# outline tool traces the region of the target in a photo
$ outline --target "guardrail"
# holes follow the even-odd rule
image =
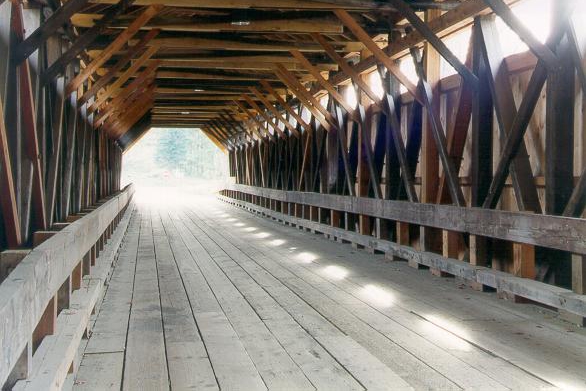
[[[493,288],[509,297],[528,299],[561,310],[568,319],[582,323],[586,314],[586,298],[584,294],[472,263],[467,260],[457,259],[413,247],[411,243],[398,243],[388,239],[357,232],[344,223],[344,213],[435,228],[493,239],[572,252],[579,258],[586,254],[586,224],[584,219],[526,213],[432,204],[417,204],[404,201],[396,201],[305,192],[287,191],[234,184],[220,192],[220,199],[235,205],[289,224],[309,229],[339,240],[388,254],[392,258],[404,259],[415,265],[421,265],[437,270],[442,273],[463,278],[479,289],[486,287]],[[332,212],[339,214],[336,222],[332,217]]]
[[[77,307],[81,305],[95,305],[99,294],[95,294],[90,298],[82,298],[76,291],[90,292],[89,288],[99,282],[103,288],[103,274],[109,270],[109,265],[98,267],[96,261],[117,226],[117,240],[111,240],[109,251],[113,257],[121,240],[126,224],[120,224],[134,193],[133,185],[129,185],[118,193],[104,200],[93,209],[67,219],[69,223],[57,225],[61,230],[40,232],[36,234],[35,241],[42,242],[25,255],[15,262],[14,268],[0,285],[0,384],[3,384],[3,389],[10,388],[20,379],[26,379],[33,368],[34,356],[46,337],[58,333],[61,317],[73,314],[66,311],[74,301]],[[75,317],[86,326],[93,308],[75,308],[86,315]],[[52,380],[51,387],[63,380],[63,375]],[[60,365],[66,365],[65,376],[72,361]],[[13,254],[9,251],[5,254],[9,259]],[[98,277],[93,274],[99,269]]]

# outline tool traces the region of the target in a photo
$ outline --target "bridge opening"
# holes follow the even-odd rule
[[[231,183],[228,171],[228,158],[226,153],[218,148],[199,128],[152,128],[123,154],[121,182],[123,187],[132,183],[136,189],[136,195],[137,199],[153,202],[165,203],[180,196],[184,198],[190,195],[212,195],[225,188]]]

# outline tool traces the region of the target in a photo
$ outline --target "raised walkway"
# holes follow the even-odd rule
[[[163,207],[140,203],[133,212],[107,291],[94,323],[73,388],[81,390],[150,390],[221,389],[225,390],[480,389],[545,389],[568,388],[586,389],[586,332],[556,319],[555,314],[541,307],[498,300],[494,293],[474,292],[454,279],[434,277],[427,271],[409,268],[406,263],[386,261],[382,255],[374,255],[243,211],[211,198],[199,197],[190,202]]]

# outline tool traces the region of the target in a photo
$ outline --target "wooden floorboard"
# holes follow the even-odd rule
[[[200,335],[194,318],[186,291],[181,289],[183,284],[168,237],[162,227],[160,216],[154,216],[153,221],[153,233],[157,232],[154,237],[155,253],[158,272],[166,350],[171,388],[176,390],[193,389],[207,389],[212,390],[218,388],[208,355]]]
[[[122,389],[130,390],[201,389],[250,390],[453,389],[525,389],[586,388],[586,332],[558,320],[553,312],[533,305],[516,304],[496,299],[495,294],[475,292],[453,279],[434,277],[429,272],[410,268],[405,263],[385,261],[382,255],[373,255],[276,222],[202,196],[182,205],[139,205],[133,215],[73,386],[85,390]]]
[[[585,363],[583,330],[560,322],[551,322],[552,313],[535,306],[516,305],[495,299],[493,295],[466,290],[451,279],[439,279],[396,263],[387,263],[379,257],[379,262],[372,262],[372,256],[345,246],[332,247],[318,236],[313,236],[314,249],[321,255],[324,250],[335,258],[317,260],[302,266],[328,279],[327,265],[333,263],[348,270],[356,269],[356,264],[360,263],[359,270],[364,273],[355,277],[352,273],[337,282],[333,276],[328,277],[338,285],[347,285],[354,282],[358,288],[370,285],[384,286],[395,296],[394,305],[377,310],[386,312],[391,320],[402,321],[397,309],[403,309],[426,321],[420,323],[420,331],[433,334],[442,329],[446,329],[459,338],[452,343],[469,343],[500,358],[506,363],[512,364],[521,363],[518,373],[526,371],[553,383],[558,383],[562,378],[579,388],[586,380],[580,368]],[[301,240],[307,241],[308,234],[261,219],[254,218],[262,227],[267,225],[288,235],[289,243],[301,245]],[[528,380],[516,375],[506,378],[509,371],[503,371],[499,364],[493,371],[495,377],[510,385],[516,379],[523,379],[522,386]],[[568,338],[577,332],[581,335],[576,338]],[[357,292],[356,297],[365,296],[363,292]],[[486,366],[486,361],[481,357],[480,363]],[[350,250],[351,257],[342,256]],[[459,354],[464,349],[452,349]],[[376,307],[376,300],[368,304]],[[362,300],[370,300],[367,294]],[[297,235],[298,241],[291,241]],[[439,343],[445,338],[437,338]]]

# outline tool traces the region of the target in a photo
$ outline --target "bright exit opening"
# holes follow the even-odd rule
[[[152,128],[133,146],[124,154],[122,172],[122,185],[133,183],[136,187],[138,195],[143,197],[147,196],[153,201],[160,199],[168,202],[171,196],[175,197],[179,194],[189,194],[194,195],[211,194],[225,187],[228,179],[228,160],[227,155],[211,142],[207,136],[199,129],[175,128]]]

